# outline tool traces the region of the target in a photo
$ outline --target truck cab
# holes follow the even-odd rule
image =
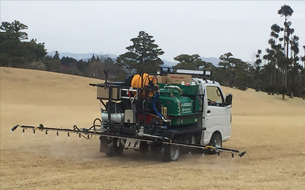
[[[197,78],[192,78],[192,82],[195,82],[199,87],[199,94],[203,94],[203,101],[201,98],[199,102],[202,109],[202,127],[205,127],[204,133],[202,134],[201,143],[203,145],[207,145],[213,141],[212,136],[218,134],[219,139],[221,142],[217,142],[216,141],[217,145],[221,147],[220,143],[228,140],[231,136],[231,117],[232,119],[231,107],[232,101],[225,97],[223,92],[219,83],[214,81],[209,80],[205,80]],[[232,95],[227,95],[227,97],[232,97]]]

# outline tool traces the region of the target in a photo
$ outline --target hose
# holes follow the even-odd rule
[[[155,97],[154,95],[152,106],[155,112],[158,116],[160,118],[164,119],[162,115],[158,112],[155,106],[155,102],[159,95],[159,92],[156,92]]]

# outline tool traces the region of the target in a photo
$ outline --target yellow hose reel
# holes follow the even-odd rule
[[[143,73],[142,76],[139,74],[137,74],[132,78],[131,83],[131,87],[136,88],[143,88],[148,85],[150,81],[155,85],[157,81],[155,77],[146,73]],[[151,98],[154,94],[156,92],[150,92],[148,96]],[[145,91],[143,91],[142,94],[143,97],[145,97]],[[134,95],[137,93],[133,92]]]

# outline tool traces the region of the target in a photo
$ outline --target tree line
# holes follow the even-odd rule
[[[298,41],[299,37],[294,34],[295,30],[292,27],[292,23],[288,19],[292,16],[293,12],[290,6],[284,5],[278,10],[278,14],[284,18],[284,22],[283,27],[274,23],[271,27],[270,38],[268,42],[269,46],[264,51],[258,49],[253,63],[246,62],[233,56],[231,52],[225,53],[219,57],[220,61],[217,67],[211,63],[203,61],[198,54],[182,54],[173,58],[178,62],[173,68],[195,69],[200,70],[204,69],[213,71],[214,77],[221,85],[237,88],[243,90],[251,87],[257,91],[264,91],[270,94],[281,93],[284,99],[285,95],[305,97],[305,55],[299,56],[300,50]],[[93,54],[90,60],[79,60],[69,57],[60,57],[57,51],[54,56],[47,55],[44,43],[37,43],[37,39],[32,39],[28,41],[28,35],[25,31],[28,27],[16,20],[12,22],[2,22],[0,29],[0,66],[14,67],[36,69],[102,79],[105,79],[105,71],[108,71],[108,78],[112,80],[124,80],[127,75],[145,72],[155,74],[158,68],[163,65],[163,61],[158,57],[165,53],[155,42],[152,35],[150,35],[144,31],[140,31],[137,37],[131,39],[132,44],[126,48],[127,52],[121,55],[115,60],[108,57]],[[305,53],[305,46],[303,46],[304,51]]]
[[[256,69],[255,77],[256,81],[256,89],[259,90],[263,86],[265,91],[271,94],[278,92],[283,95],[284,100],[285,94],[289,94],[292,98],[294,94],[295,95],[304,97],[305,91],[305,55],[301,56],[299,55],[300,51],[299,44],[299,37],[296,35],[294,35],[295,30],[292,26],[292,22],[288,20],[292,15],[294,11],[291,7],[287,5],[283,5],[277,12],[281,17],[284,17],[284,22],[282,26],[274,23],[271,27],[270,38],[268,44],[271,46],[265,49],[265,55],[261,55],[262,51],[258,49],[256,56],[256,60],[254,65]],[[304,51],[305,53],[305,46],[303,46]]]

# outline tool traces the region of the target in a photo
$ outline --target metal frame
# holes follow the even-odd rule
[[[158,71],[157,70],[157,75],[164,76],[162,75],[169,74],[185,74],[189,75],[202,77],[203,79],[207,81],[207,77],[211,79],[214,82],[213,72],[210,70],[199,70],[183,69],[168,67],[160,67]]]

